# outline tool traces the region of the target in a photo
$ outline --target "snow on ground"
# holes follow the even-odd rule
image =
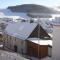
[[[44,58],[40,60],[52,60],[52,58],[48,57]]]
[[[29,60],[23,57],[18,54],[14,53],[1,50],[0,51],[0,60]]]
[[[47,57],[40,59],[33,57],[30,58],[33,60],[52,60],[52,58],[51,57]]]

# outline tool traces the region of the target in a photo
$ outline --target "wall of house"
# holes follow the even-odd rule
[[[14,44],[16,44],[18,48],[18,52],[22,54],[25,54],[26,52],[26,42],[23,40],[21,40],[17,38],[16,41],[16,43]]]
[[[52,46],[48,45],[48,56],[51,57],[52,55]]]
[[[31,56],[42,58],[48,56],[48,45],[39,45],[30,41],[27,40],[27,54]]]
[[[5,33],[3,37],[4,45],[5,46],[12,49],[12,47],[11,44],[12,46],[11,36],[10,36],[6,34]]]
[[[53,26],[53,42],[52,55],[52,60],[60,60],[60,26]]]
[[[22,55],[24,53],[25,55],[26,51],[26,42],[25,41],[15,37],[5,34],[4,35],[3,39],[4,45],[4,46],[14,51],[14,45],[18,46],[17,47],[17,52],[21,53]]]

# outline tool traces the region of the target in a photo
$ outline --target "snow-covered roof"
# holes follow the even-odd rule
[[[55,19],[51,22],[53,22],[53,26],[60,26],[60,14],[59,17],[55,17]]]
[[[54,22],[53,21],[53,26],[59,26],[60,28],[60,23]]]
[[[58,27],[60,27],[60,24],[54,23],[53,26]]]
[[[28,40],[34,43],[41,45],[48,45],[52,46],[52,40],[43,40],[39,38],[28,38]]]
[[[9,23],[5,30],[5,32],[9,35],[19,38],[23,40],[27,39],[32,32],[35,28],[37,25],[37,23],[33,23],[24,22],[20,23],[12,23],[14,24],[10,23]]]
[[[53,35],[50,33],[47,34],[52,38],[53,38]]]

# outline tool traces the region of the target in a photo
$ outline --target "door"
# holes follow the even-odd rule
[[[14,45],[14,51],[17,52],[17,47],[18,46]]]

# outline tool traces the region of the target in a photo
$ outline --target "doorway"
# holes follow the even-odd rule
[[[14,45],[14,51],[17,52],[17,45]]]

